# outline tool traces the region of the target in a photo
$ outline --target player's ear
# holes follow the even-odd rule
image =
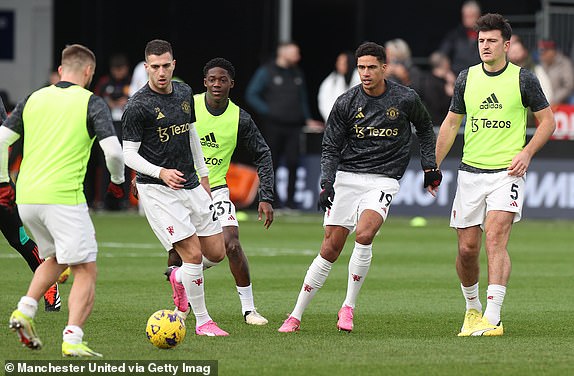
[[[232,80],[234,79],[230,80],[230,88],[233,88],[234,86],[234,80]]]
[[[207,87],[207,80],[208,79],[204,78],[203,83],[204,87],[208,88]]]

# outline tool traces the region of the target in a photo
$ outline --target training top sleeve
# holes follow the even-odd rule
[[[411,122],[415,128],[418,140],[420,145],[421,163],[423,170],[433,169],[437,168],[435,154],[436,137],[430,115],[421,100],[419,96],[415,93],[412,112],[410,118]]]
[[[7,117],[7,113],[3,102],[0,96],[0,124],[2,124]]]
[[[466,84],[468,73],[468,69],[464,69],[466,70],[461,71],[456,80],[455,83],[454,91],[450,106],[449,111],[459,114],[466,114],[466,108],[464,98]]]
[[[240,116],[238,130],[238,144],[242,144],[250,154],[256,167],[260,182],[259,189],[259,201],[273,203],[274,195],[274,175],[272,157],[270,149],[249,113],[240,108]]]
[[[110,110],[104,99],[96,95],[92,95],[89,100],[88,105],[88,132],[91,137],[97,136],[98,143],[111,136],[116,136],[115,128],[114,128]]]
[[[347,133],[346,128],[346,116],[345,107],[341,96],[336,101],[327,122],[323,137],[321,159],[321,180],[320,178],[321,187],[326,182],[334,182],[342,151],[344,147]]]
[[[539,80],[533,72],[521,67],[519,75],[519,82],[523,105],[530,108],[532,112],[537,112],[549,106],[547,99],[542,90]]]

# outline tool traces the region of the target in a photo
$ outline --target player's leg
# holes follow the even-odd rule
[[[501,310],[506,291],[506,287],[511,273],[511,262],[507,247],[515,214],[510,212],[493,210],[488,212],[485,224],[485,245],[488,262],[488,274],[487,305],[484,313],[484,317],[490,324],[497,325],[500,323]]]
[[[231,272],[236,282],[236,287],[242,307],[242,314],[246,323],[253,325],[264,325],[268,323],[267,319],[257,312],[254,302],[253,291],[250,278],[248,259],[243,250],[239,238],[239,231],[238,226],[224,226],[223,231],[225,242],[225,246]]]
[[[26,261],[33,273],[43,261],[39,254],[37,245],[28,235],[23,225],[15,201],[10,204],[0,200],[0,229],[8,242]],[[61,306],[60,297],[57,284],[53,284],[44,295],[45,307],[45,311],[59,311]]]
[[[467,336],[471,334],[472,329],[482,318],[482,307],[479,296],[479,273],[480,265],[479,258],[481,246],[482,231],[480,226],[469,226],[471,227],[457,229],[458,247],[458,251],[456,259],[456,269],[460,282],[461,289],[465,302],[465,317],[459,336]]]
[[[455,228],[457,232],[458,244],[458,252],[456,258],[456,269],[460,282],[460,286],[465,302],[465,315],[462,327],[458,336],[470,336],[473,327],[482,320],[482,307],[479,296],[479,258],[481,246],[482,230],[481,225],[483,224],[486,213],[486,196],[491,187],[482,180],[486,174],[480,174],[458,171],[457,188],[451,212],[450,227]]]
[[[365,280],[371,263],[372,255],[372,242],[377,232],[383,224],[383,217],[377,212],[373,210],[364,210],[360,215],[356,230],[356,238],[354,247],[349,261],[348,270],[348,279],[346,296],[338,315],[337,329],[349,332],[353,330],[353,318],[355,306],[358,295]]]
[[[211,318],[207,310],[205,302],[203,269],[201,261],[202,257],[201,246],[198,236],[194,233],[192,236],[177,242],[173,244],[175,250],[180,256],[182,260],[182,265],[179,270],[181,273],[181,281],[186,290],[188,299],[196,319],[196,334],[200,335],[215,336],[227,336],[228,333],[220,329],[217,325]]]
[[[46,226],[53,238],[56,251],[55,261],[57,266],[55,279],[70,265],[74,277],[68,300],[68,321],[62,333],[62,355],[69,357],[101,357],[102,355],[90,349],[84,341],[84,325],[91,313],[94,305],[97,274],[96,262],[98,251],[94,226],[90,218],[88,206],[84,203],[75,206],[61,205],[49,205],[46,214]],[[46,260],[44,264],[52,260],[51,258]]]
[[[279,329],[279,332],[294,332],[299,330],[301,319],[304,311],[317,292],[323,285],[329,274],[333,264],[339,256],[344,246],[347,237],[350,231],[345,227],[334,225],[327,225],[325,228],[325,233],[321,248],[320,254],[314,259],[306,273],[295,307],[290,315]]]

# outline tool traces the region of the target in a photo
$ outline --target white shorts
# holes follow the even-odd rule
[[[166,250],[173,249],[173,243],[186,239],[196,233],[200,236],[208,236],[223,232],[221,226],[216,215],[212,201],[205,189],[200,185],[193,189],[183,189],[175,190],[159,184],[137,184],[140,201],[151,228]]]
[[[232,226],[237,227],[239,226],[236,214],[236,209],[233,203],[230,199],[230,194],[228,188],[222,188],[212,191],[213,202],[216,214],[222,227]]]
[[[472,173],[464,171],[458,171],[456,196],[455,196],[451,213],[450,226],[454,228],[465,228],[478,225],[483,225],[488,212],[492,210],[503,211],[515,213],[514,222],[521,220],[521,213],[524,199],[525,177],[510,176],[507,171],[503,171],[495,173]]]
[[[400,187],[399,182],[395,179],[379,175],[371,174],[360,174],[342,171],[338,171],[336,175],[334,186],[335,194],[333,203],[331,209],[326,210],[323,226],[332,225],[344,226],[352,232],[354,231],[360,216],[365,209],[373,210],[380,214],[385,222],[391,203],[394,197],[398,192]]]
[[[71,265],[92,262],[96,261],[98,251],[97,246],[94,227],[90,217],[87,203],[76,205],[26,204],[19,204],[18,207],[21,218],[30,231],[34,240],[38,246],[39,256],[43,259],[55,256],[58,263]]]

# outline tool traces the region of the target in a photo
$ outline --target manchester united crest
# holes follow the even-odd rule
[[[386,114],[386,115],[389,119],[394,120],[398,118],[399,114],[399,110],[395,107],[391,107],[387,109]]]
[[[183,112],[187,114],[190,114],[191,108],[190,103],[187,101],[183,101],[181,105]]]

